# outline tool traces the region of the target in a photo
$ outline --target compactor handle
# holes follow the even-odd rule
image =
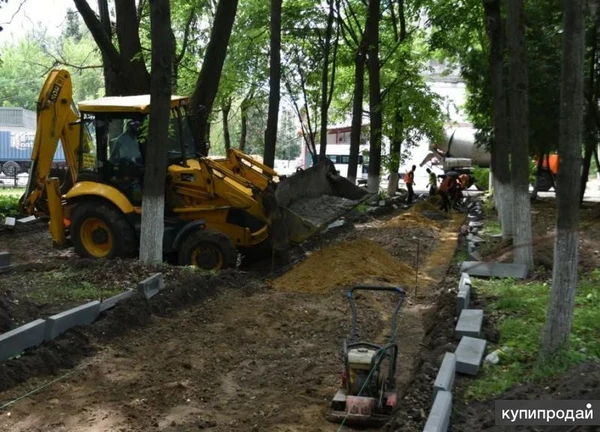
[[[349,299],[353,297],[353,292],[361,290],[370,291],[385,291],[394,292],[398,293],[402,298],[406,296],[405,290],[399,287],[385,286],[363,285],[358,285],[350,288],[347,294]]]
[[[396,322],[398,314],[405,300],[406,294],[405,290],[399,287],[383,286],[359,285],[360,286],[355,286],[349,289],[347,296],[351,309],[352,317],[351,340],[354,340],[357,335],[356,330],[356,325],[357,317],[355,300],[354,295],[354,291],[358,291],[360,290],[367,291],[392,292],[398,294],[399,298],[393,313],[391,323],[392,329],[389,343],[394,342],[396,338],[397,328]]]

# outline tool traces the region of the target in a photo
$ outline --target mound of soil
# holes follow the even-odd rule
[[[346,286],[358,283],[381,283],[394,284],[402,286],[412,284],[415,279],[415,271],[408,265],[398,261],[379,245],[375,242],[370,240],[358,240],[349,242],[338,244],[313,252],[308,258],[299,265],[272,282],[273,289],[298,292],[305,292],[322,293],[327,292],[337,287]]]

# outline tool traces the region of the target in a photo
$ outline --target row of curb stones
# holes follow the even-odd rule
[[[478,374],[485,352],[487,344],[486,340],[482,338],[483,310],[468,308],[471,298],[472,282],[470,276],[461,270],[461,274],[456,302],[456,313],[457,321],[455,329],[455,337],[459,342],[454,353],[446,352],[442,360],[438,373],[434,382],[432,398],[433,402],[423,432],[447,432],[450,428],[452,409],[452,392],[456,374],[470,375],[474,376]],[[477,232],[484,225],[479,221],[483,214],[480,203],[472,203],[469,207],[469,233],[467,237],[467,245],[470,259],[481,260],[474,248],[473,239],[478,240]]]
[[[136,293],[135,289],[121,293],[102,301],[93,301],[51,316],[46,319],[38,319],[14,329],[0,335],[0,362],[19,355],[27,349],[35,347],[46,341],[52,340],[73,327],[89,325],[95,321],[102,312],[114,307],[120,302],[132,297]],[[138,283],[137,292],[145,298],[150,299],[163,289],[165,285],[162,273],[156,273]],[[3,257],[8,254],[8,261],[10,265],[10,254],[4,252],[0,254],[0,270],[5,262]]]

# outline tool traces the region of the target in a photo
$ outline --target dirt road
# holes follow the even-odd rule
[[[189,431],[201,429],[216,431],[328,431],[347,430],[324,420],[324,415],[340,381],[341,363],[341,345],[349,329],[349,312],[342,285],[325,290],[277,289],[266,287],[247,290],[243,287],[227,291],[197,307],[183,311],[173,318],[159,318],[150,327],[130,332],[102,346],[100,351],[62,379],[0,411],[0,429],[14,432],[53,431]],[[437,283],[444,276],[457,242],[457,233],[463,220],[463,216],[457,216],[438,231],[436,246],[428,249],[420,273],[419,298],[413,296],[413,286],[408,286],[409,300],[401,314],[398,337],[400,350],[398,386],[401,390],[409,381],[415,366],[413,361],[423,337],[423,318],[436,302]],[[358,299],[369,319],[361,334],[386,335],[392,302],[383,295],[370,297],[366,295]],[[2,403],[20,397],[45,381],[32,380],[0,395]],[[377,241],[376,229],[385,238],[383,226],[369,226],[362,238]],[[345,272],[338,268],[328,268],[330,272]]]

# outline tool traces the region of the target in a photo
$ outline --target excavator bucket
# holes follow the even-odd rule
[[[337,174],[334,165],[327,159],[307,169],[302,170],[287,178],[282,179],[277,186],[275,193],[277,203],[282,211],[287,231],[289,242],[297,244],[301,243],[368,199],[371,195],[366,190],[355,185],[351,182]]]

